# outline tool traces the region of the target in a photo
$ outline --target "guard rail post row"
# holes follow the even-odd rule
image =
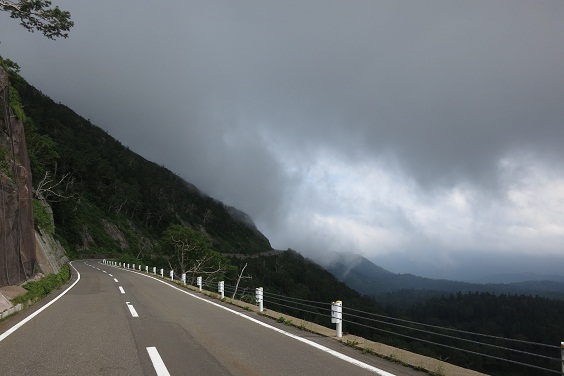
[[[336,302],[332,302],[331,309],[331,322],[335,324],[336,324],[336,337],[341,339],[342,335],[342,301],[334,301]]]
[[[263,287],[260,287],[256,288],[256,300],[258,304],[259,302],[259,312],[263,312],[264,308],[263,301]]]
[[[221,293],[221,299],[224,299],[224,281],[219,281],[218,284],[218,292]]]

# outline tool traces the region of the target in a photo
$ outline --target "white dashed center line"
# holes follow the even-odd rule
[[[126,302],[127,305],[129,309],[132,316],[133,317],[135,318],[139,317],[135,309],[131,304],[130,302]]]
[[[157,374],[157,376],[170,376],[170,374],[167,369],[161,357],[156,348],[157,347],[147,347],[147,350]]]
[[[119,282],[115,277],[114,280],[115,282]]]
[[[119,289],[122,294],[125,294],[125,292],[122,286],[119,286]]]

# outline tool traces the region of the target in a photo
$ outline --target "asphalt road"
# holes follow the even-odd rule
[[[259,315],[204,296],[142,273],[115,268],[92,261],[72,263],[80,274],[80,280],[63,296],[63,290],[0,324],[0,375],[230,375],[239,376],[270,375],[298,376],[308,375],[341,376],[349,375],[418,376],[425,374],[350,348],[334,340],[281,324]],[[4,333],[48,304],[46,308],[7,337]]]

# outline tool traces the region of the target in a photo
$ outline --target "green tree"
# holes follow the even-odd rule
[[[57,6],[52,8],[51,1],[47,0],[16,1],[4,0],[0,0],[0,9],[9,12],[11,18],[20,19],[20,24],[30,32],[39,31],[43,33],[47,38],[52,39],[59,37],[67,38],[69,29],[75,25],[71,18],[70,12],[62,10]]]
[[[230,267],[229,262],[217,252],[213,251],[211,241],[205,233],[194,229],[175,224],[170,226],[164,233],[162,241],[164,246],[165,251],[170,252],[172,257],[169,261],[170,267],[182,273],[190,273],[193,280],[196,275],[204,276],[206,280],[212,279],[225,273]],[[174,268],[173,261],[178,267]]]

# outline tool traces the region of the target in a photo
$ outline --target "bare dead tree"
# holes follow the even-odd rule
[[[61,192],[68,192],[73,183],[70,172],[65,174],[58,181],[53,178],[48,170],[44,176],[37,185],[35,189],[35,193],[36,197],[51,201],[57,201],[69,198],[73,196]],[[64,191],[57,189],[61,187],[64,183],[65,188]]]
[[[241,279],[252,279],[252,276],[243,276],[244,271],[248,264],[246,262],[244,266],[241,271],[241,272],[238,277],[234,292],[232,296],[232,299],[236,299],[235,298]]]
[[[213,219],[213,214],[211,210],[209,209],[208,208],[204,214],[203,219],[204,224],[208,223],[209,222]]]
[[[180,268],[181,273],[187,273],[188,271],[189,264],[191,260],[190,254],[198,250],[198,245],[195,243],[188,240],[182,236],[172,236],[171,241],[174,246],[176,259]],[[171,267],[172,270],[172,264]]]

